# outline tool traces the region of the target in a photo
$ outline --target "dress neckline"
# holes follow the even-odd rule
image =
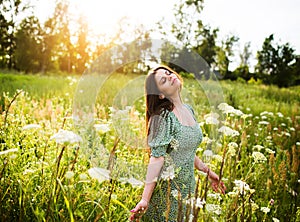
[[[193,125],[186,125],[179,121],[179,120],[173,111],[171,111],[171,112],[175,118],[178,123],[182,126],[187,127],[192,127],[192,128],[197,126],[198,124],[195,119],[193,115],[187,106],[188,111],[192,116],[195,122]],[[184,105],[186,106],[185,103]]]

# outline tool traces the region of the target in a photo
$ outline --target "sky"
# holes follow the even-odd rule
[[[274,42],[280,44],[284,44],[288,42],[298,55],[300,52],[300,0],[204,0],[204,8],[201,14],[203,23],[209,25],[213,28],[219,28],[219,35],[221,39],[227,35],[234,35],[239,37],[239,45],[236,50],[241,50],[246,42],[250,42],[253,60],[257,51],[261,49],[262,44],[265,38],[274,33]],[[155,27],[155,23],[163,17],[165,21],[172,20],[174,4],[179,1],[173,0],[153,0],[149,1],[135,0],[109,0],[70,0],[76,11],[81,12],[86,15],[89,21],[90,25],[96,29],[103,30],[107,33],[113,33],[119,19],[126,16],[134,23],[141,23],[148,27]],[[42,21],[54,12],[55,0],[29,0],[36,6],[35,13]]]

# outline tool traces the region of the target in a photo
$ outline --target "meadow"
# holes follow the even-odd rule
[[[127,221],[131,210],[140,199],[143,189],[143,181],[147,165],[148,155],[145,144],[144,97],[139,97],[131,103],[121,98],[120,107],[114,107],[115,99],[128,82],[139,77],[133,74],[123,75],[117,73],[110,76],[98,93],[94,105],[90,108],[89,118],[82,124],[74,112],[74,101],[78,101],[76,90],[81,77],[25,75],[2,73],[0,77],[1,142],[0,153],[0,221]],[[205,137],[197,151],[197,155],[222,177],[227,189],[224,195],[213,192],[205,174],[194,172],[198,188],[195,196],[185,201],[190,207],[188,212],[182,212],[186,221],[300,221],[299,175],[300,153],[300,87],[283,88],[238,82],[221,81],[216,84],[222,88],[222,100],[214,93],[215,88],[207,87],[205,93],[193,78],[185,78],[183,94],[185,101],[192,104]],[[216,83],[203,82],[203,86],[209,86]]]

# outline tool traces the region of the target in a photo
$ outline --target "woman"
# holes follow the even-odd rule
[[[148,74],[145,82],[146,104],[146,120],[148,131],[148,144],[151,151],[151,155],[147,171],[145,187],[140,201],[132,211],[131,220],[142,218],[142,221],[177,221],[180,208],[181,212],[184,216],[186,208],[184,201],[195,193],[195,186],[194,167],[198,170],[207,173],[214,190],[224,193],[225,187],[222,181],[219,181],[219,177],[204,164],[196,155],[196,150],[202,140],[202,131],[196,121],[193,110],[190,106],[183,104],[180,94],[182,86],[182,79],[175,71],[166,66],[159,66]]]

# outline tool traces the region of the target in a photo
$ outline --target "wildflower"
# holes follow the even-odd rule
[[[222,133],[226,136],[230,136],[234,137],[239,135],[239,132],[230,128],[226,126],[223,126],[217,130]]]
[[[82,181],[87,181],[88,179],[88,175],[85,173],[81,173],[79,176],[79,180]]]
[[[95,130],[101,133],[105,133],[109,131],[110,129],[109,125],[107,124],[94,124],[94,128],[97,129]]]
[[[271,150],[273,149],[266,148],[266,152],[268,152],[270,154],[275,154],[275,151]]]
[[[178,140],[174,139],[173,138],[170,142],[170,146],[175,150],[177,150],[178,146],[179,148],[179,144]]]
[[[274,199],[271,199],[269,202],[270,205],[272,206],[274,203]]]
[[[219,120],[215,118],[211,117],[207,117],[206,119],[205,117],[205,123],[207,124],[214,125],[218,125],[219,124]]]
[[[65,178],[70,179],[74,177],[74,172],[72,171],[67,171],[65,175]]]
[[[211,114],[206,114],[204,117],[206,125],[207,124],[218,125],[219,123],[219,119],[218,121],[219,115],[220,114],[214,113],[209,113]]]
[[[174,168],[171,164],[171,166],[168,166],[165,171],[162,172],[161,177],[164,181],[165,180],[171,179],[171,180],[175,177],[175,173]]]
[[[294,127],[290,127],[290,131],[293,131],[294,133],[295,129]]]
[[[263,125],[268,125],[270,123],[267,121],[259,121],[258,124]]]
[[[207,196],[212,198],[213,199],[220,200],[218,201],[222,200],[220,193],[209,193]]]
[[[143,186],[143,182],[140,181],[132,177],[126,181],[132,185],[132,187],[142,187]]]
[[[278,117],[282,118],[283,117],[285,116],[280,112],[277,112]]]
[[[251,187],[246,183],[243,181],[239,180],[235,180],[234,183],[235,185],[234,190],[241,194],[242,195],[246,194],[245,193],[245,191],[249,191],[250,193],[254,192],[254,190],[249,188]]]
[[[276,218],[272,217],[274,218],[272,218],[273,222],[280,222],[280,220]]]
[[[292,136],[291,135],[291,134],[287,132],[283,133],[288,137]]]
[[[259,151],[263,149],[264,149],[264,147],[260,145],[255,145],[254,147],[253,145],[253,150],[258,150]]]
[[[254,161],[255,163],[262,162],[266,161],[268,159],[260,152],[254,152],[253,151],[252,156],[254,159]]]
[[[213,140],[206,136],[204,136],[202,142],[202,143],[207,144],[212,142]]]
[[[223,158],[221,155],[215,154],[214,156],[213,154],[213,159],[214,159],[219,162],[222,162]]]
[[[215,204],[206,204],[206,209],[208,212],[213,213],[219,215],[222,213],[222,210],[220,206]]]
[[[25,175],[30,174],[35,172],[35,170],[29,169],[25,169],[23,173],[23,175]]]
[[[222,113],[229,114],[233,114],[238,116],[242,116],[243,114],[243,112],[231,106],[226,103],[222,103],[218,105],[218,109],[222,111],[224,112]]]
[[[203,154],[203,161],[207,163],[208,162],[210,162],[212,155],[213,157],[213,152],[210,150],[208,149],[204,151]]]
[[[300,142],[296,142],[296,146],[300,146]]]
[[[187,221],[192,222],[193,222],[194,216],[195,215],[191,214],[189,216],[189,220]]]
[[[276,127],[273,128],[274,131],[278,131],[278,128]]]
[[[13,152],[18,152],[18,149],[16,148],[12,148],[14,149],[10,149],[3,151],[0,152],[0,156],[3,155]]]
[[[88,174],[89,174],[91,178],[96,179],[100,182],[98,183],[104,182],[102,181],[109,180],[110,178],[110,171],[102,168],[97,167],[93,167],[95,168],[92,168],[88,170]]]
[[[234,142],[230,142],[228,145],[229,149],[228,150],[228,155],[233,156],[237,155],[236,154],[235,150],[238,146],[238,144]]]
[[[23,130],[40,129],[41,127],[41,126],[37,124],[29,124],[22,127]]]
[[[260,210],[266,214],[270,212],[270,208],[266,207],[261,207]]]
[[[178,199],[178,190],[175,189],[171,191],[172,196],[176,199]]]
[[[78,135],[74,133],[71,131],[60,129],[59,131],[50,138],[50,140],[54,140],[59,144],[72,143],[81,142],[82,140],[82,138]]]

